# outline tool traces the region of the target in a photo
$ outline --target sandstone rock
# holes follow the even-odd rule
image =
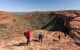
[[[80,29],[80,22],[78,21],[71,21],[70,24],[71,28],[76,29]]]
[[[79,21],[80,23],[80,17],[77,17],[72,20],[74,21]]]

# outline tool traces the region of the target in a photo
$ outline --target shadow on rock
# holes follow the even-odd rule
[[[13,46],[25,46],[27,44],[25,43],[21,43],[12,45]]]
[[[40,41],[38,39],[34,39],[31,41],[38,42]]]

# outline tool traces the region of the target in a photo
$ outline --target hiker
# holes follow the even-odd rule
[[[42,42],[44,35],[43,31],[42,33],[41,31],[38,36],[39,42]]]
[[[25,33],[24,31],[24,35],[27,39],[27,46],[30,42],[30,40],[31,28],[28,28],[26,31]]]

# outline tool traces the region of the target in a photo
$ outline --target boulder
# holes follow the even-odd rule
[[[78,21],[71,21],[70,24],[71,28],[76,29],[80,29],[80,22]]]

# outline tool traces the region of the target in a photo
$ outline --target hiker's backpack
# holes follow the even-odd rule
[[[24,36],[26,37],[26,32],[24,32]]]
[[[40,32],[42,33],[39,33],[39,37],[43,38],[44,37],[44,33]]]

